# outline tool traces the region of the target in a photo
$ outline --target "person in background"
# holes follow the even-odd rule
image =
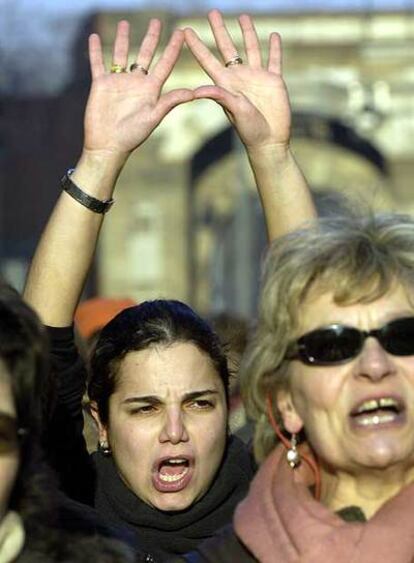
[[[22,300],[19,294],[4,282],[0,281],[0,562],[5,563],[56,563],[85,563],[94,558],[105,563],[134,563],[135,553],[114,533],[111,537],[109,528],[100,527],[97,520],[93,520],[91,511],[88,519],[77,511],[75,503],[66,502],[58,492],[53,475],[46,464],[42,448],[43,436],[51,419],[53,390],[49,372],[47,333],[36,315]]]
[[[252,435],[250,427],[245,425],[247,424],[244,406],[240,394],[240,387],[238,374],[241,360],[247,344],[249,327],[247,321],[239,315],[223,312],[209,316],[209,321],[213,328],[217,333],[225,348],[229,364],[229,370],[231,374],[229,392],[230,392],[229,425],[230,432],[235,433],[247,443],[251,441]]]
[[[129,298],[100,297],[98,296],[81,301],[76,309],[74,318],[75,328],[85,344],[87,354],[89,355],[89,350],[93,349],[99,336],[101,329],[121,311],[136,304],[134,300]]]
[[[122,310],[135,304],[131,298],[95,297],[81,301],[75,312],[74,322],[75,326],[75,336],[78,348],[80,352],[84,357],[86,364],[89,364],[89,358],[103,327],[118,314]],[[83,432],[87,448],[89,453],[93,452],[97,449],[98,439],[98,434],[97,427],[90,410],[90,403],[86,392],[83,398],[83,419],[84,425]]]

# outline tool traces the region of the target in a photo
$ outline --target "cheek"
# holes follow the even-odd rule
[[[153,426],[147,424],[143,424],[133,420],[118,420],[111,424],[108,431],[109,442],[112,450],[116,458],[126,461],[130,460],[134,463],[139,464],[143,464],[149,455],[152,448],[156,442],[154,435],[154,430]]]
[[[227,417],[225,409],[222,412],[218,413],[208,421],[200,420],[197,425],[192,431],[192,439],[195,444],[200,455],[204,458],[208,460],[208,466],[213,462],[217,464],[221,461],[227,438]]]
[[[410,386],[414,386],[414,356],[409,356],[403,357],[393,356],[393,360],[400,372],[406,374],[407,381],[409,382]]]
[[[333,416],[337,411],[341,399],[342,385],[343,378],[336,368],[321,368],[304,366],[305,368],[300,374],[296,373],[291,379],[291,392],[293,403],[306,428],[306,424],[315,419],[322,416],[323,418]]]
[[[131,489],[139,498],[147,499],[148,492],[151,488],[150,481],[154,452],[157,442],[156,436],[136,423],[132,424],[125,422],[124,425],[119,424],[111,428],[108,436],[112,451],[112,456],[118,472],[121,478],[129,489]]]

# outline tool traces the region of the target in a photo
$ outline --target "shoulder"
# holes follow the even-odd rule
[[[28,541],[23,551],[15,563],[72,563],[75,561],[78,563],[89,563],[92,561],[99,561],[99,563],[136,563],[137,559],[136,555],[130,547],[116,539],[95,535],[89,535],[69,534],[65,532],[49,529],[48,537],[38,538]]]
[[[135,535],[115,523],[106,522],[92,507],[83,505],[65,497],[58,493],[53,511],[48,519],[44,518],[36,522],[29,520],[25,521],[26,541],[24,549],[16,563],[81,563],[88,563],[95,561],[102,563],[136,563],[142,553],[139,549]]]
[[[59,493],[57,504],[57,513],[59,521],[59,526],[62,531],[69,533],[79,533],[86,536],[98,535],[109,538],[118,540],[130,545],[135,549],[139,549],[136,543],[136,535],[127,527],[111,521],[104,517],[94,508],[71,499],[63,494]]]
[[[232,526],[228,525],[222,529],[211,538],[201,543],[196,550],[185,555],[169,560],[169,563],[232,563],[236,561],[239,563],[253,563],[257,561],[242,543],[236,535]]]

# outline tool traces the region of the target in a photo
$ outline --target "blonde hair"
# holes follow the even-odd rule
[[[241,390],[248,415],[256,422],[255,439],[255,454],[259,461],[265,458],[274,447],[277,440],[266,412],[266,396],[275,397],[276,392],[286,384],[288,361],[284,358],[288,347],[295,335],[298,311],[311,289],[316,288],[318,292],[332,291],[334,300],[337,304],[368,303],[384,295],[396,280],[410,290],[414,285],[414,221],[409,215],[383,214],[362,217],[322,219],[313,225],[291,233],[273,242],[269,249],[265,260],[257,326],[247,349],[240,371]]]

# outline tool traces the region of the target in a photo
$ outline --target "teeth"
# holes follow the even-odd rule
[[[180,459],[174,458],[175,459],[170,459],[169,458],[168,463],[173,464],[182,464],[186,462],[188,460],[184,459]]]
[[[368,400],[361,404],[357,411],[357,414],[364,413],[362,412],[376,410],[380,408],[397,407],[399,406],[396,400],[392,398],[385,397],[378,400],[372,399]]]
[[[396,407],[398,406],[397,401],[396,401],[392,398],[381,398],[379,401],[380,407],[384,408],[387,407]]]
[[[362,418],[357,420],[358,425],[365,426],[376,426],[394,421],[395,417],[396,417],[395,413],[386,413],[379,415],[365,416]]]
[[[372,399],[364,402],[360,406],[357,411],[358,414],[363,412],[365,411],[374,410],[378,408],[379,408],[379,404],[377,400]]]
[[[188,468],[185,468],[182,473],[181,473],[177,475],[169,475],[159,474],[159,477],[161,481],[165,482],[169,482],[169,483],[178,481],[179,480],[188,472]]]

